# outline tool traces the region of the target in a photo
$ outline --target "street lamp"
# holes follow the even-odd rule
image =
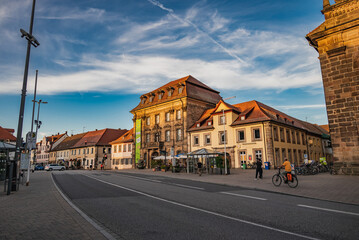
[[[37,121],[36,119],[35,121],[36,127],[35,142],[36,144],[37,140],[37,137],[38,129],[41,127],[42,123],[43,122],[39,121],[40,105],[42,104],[46,104],[49,102],[43,101],[40,99],[39,101],[33,100],[34,104],[37,103],[38,105]],[[36,149],[34,154],[33,158],[34,157],[33,161],[35,162],[36,158]]]
[[[30,56],[31,44],[35,47],[39,46],[40,44],[32,34],[34,17],[36,0],[33,0],[31,19],[30,24],[29,33],[22,29],[20,31],[22,35],[20,36],[26,38],[28,43],[27,46],[27,52],[26,56],[24,73],[22,90],[20,107],[18,123],[17,134],[16,148],[15,157],[15,161],[11,161],[10,166],[9,181],[12,181],[13,173],[14,169],[14,163],[19,162],[21,153],[22,137],[22,133],[24,113],[26,94],[27,84],[28,72]],[[19,171],[19,166],[16,166],[15,171],[16,176],[15,181],[15,190],[16,188]]]
[[[226,150],[226,134],[225,129],[226,121],[224,111],[224,109],[222,109],[223,119],[224,123],[223,121],[224,131],[224,150],[225,162],[224,166],[225,164],[225,175],[227,175],[228,174],[227,169],[227,165]],[[223,101],[226,100],[232,99],[237,97],[235,96],[231,96],[233,97],[230,97],[223,99]]]

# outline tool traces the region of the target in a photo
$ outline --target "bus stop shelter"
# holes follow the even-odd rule
[[[2,142],[0,142],[0,182],[4,181],[4,191],[6,191],[6,178],[9,173],[6,171],[9,171],[10,161],[10,154],[15,153],[16,146],[8,143]]]

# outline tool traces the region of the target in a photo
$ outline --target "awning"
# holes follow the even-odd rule
[[[15,145],[7,143],[1,142],[0,143],[0,150],[4,150],[15,151],[16,147]]]

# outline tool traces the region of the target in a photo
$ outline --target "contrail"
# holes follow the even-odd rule
[[[225,52],[229,55],[237,60],[242,63],[245,63],[245,61],[243,60],[226,48],[220,43],[213,38],[207,33],[202,30],[196,25],[190,21],[189,20],[185,20],[179,17],[175,14],[173,9],[166,8],[163,4],[158,1],[154,0],[148,0],[150,3],[166,11],[173,17],[179,21],[183,23],[186,23],[190,25],[196,29],[196,31],[200,32],[200,33],[205,35],[208,38],[214,43],[218,46]]]

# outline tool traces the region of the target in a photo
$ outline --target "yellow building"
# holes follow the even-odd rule
[[[134,116],[135,142],[136,146],[135,155],[136,164],[143,161],[146,167],[150,168],[152,159],[160,154],[173,155],[188,152],[188,147],[187,130],[201,115],[205,109],[213,108],[221,98],[218,91],[217,92],[191,76],[188,76],[183,78],[172,81],[165,85],[140,97],[141,101],[131,112]]]
[[[322,135],[325,129],[318,130],[319,126],[315,125],[296,119],[266,105],[254,100],[252,101],[231,105],[220,100],[214,108],[206,110],[202,115],[192,126],[188,131],[190,140],[189,145],[190,152],[203,148],[214,150],[227,153],[231,168],[240,168],[244,163],[248,164],[252,164],[259,158],[264,162],[268,162],[273,166],[277,166],[282,164],[285,157],[295,164],[299,164],[303,162],[305,158],[318,161],[320,157],[324,156],[322,141]]]

